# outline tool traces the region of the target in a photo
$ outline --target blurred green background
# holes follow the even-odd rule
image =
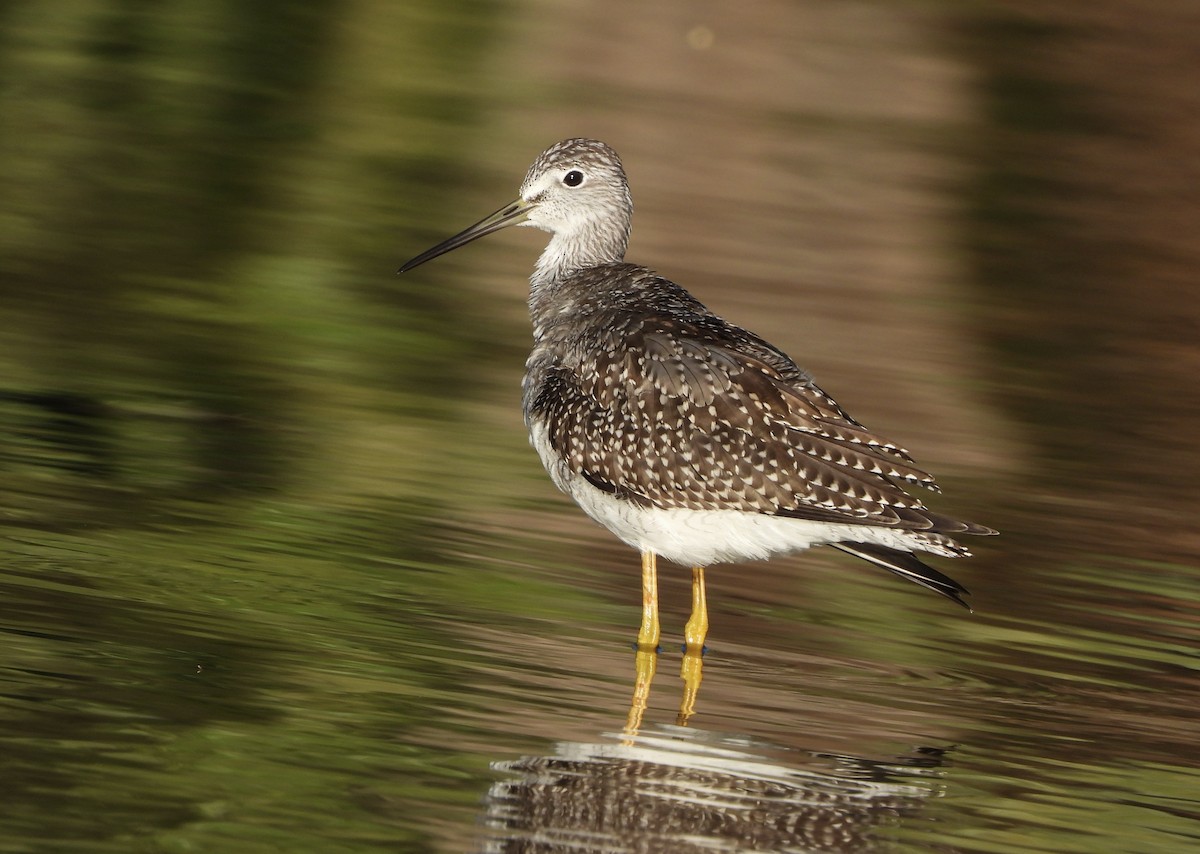
[[[523,436],[517,388],[529,335],[523,297],[540,236],[506,232],[397,279],[397,264],[509,200],[536,152],[567,135],[604,138],[624,156],[637,207],[630,257],[684,284],[717,312],[784,347],[859,419],[910,448],[945,486],[937,506],[1004,531],[950,571],[973,591],[974,618],[825,553],[712,572],[713,649],[694,727],[808,751],[881,758],[921,745],[956,746],[935,801],[879,832],[900,849],[962,851],[1185,851],[1198,840],[1195,644],[1197,639],[1200,307],[1198,12],[1193,2],[768,2],[748,6],[699,2],[37,2],[0,4],[0,631],[0,852],[111,851],[623,850],[685,850],[680,842],[592,829],[591,848],[540,848],[528,824],[495,817],[494,762],[601,739],[625,720],[636,618],[637,558],[555,494]],[[676,659],[664,654],[649,720],[673,721]],[[667,636],[678,636],[687,608],[684,571],[663,589]]]

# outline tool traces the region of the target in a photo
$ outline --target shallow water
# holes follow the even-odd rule
[[[1200,546],[1190,522],[1198,464],[1191,387],[1195,307],[1174,287],[1180,263],[1200,250],[1187,228],[1108,239],[1114,217],[1167,216],[1174,194],[1112,185],[1124,206],[1103,206],[1079,184],[1123,137],[1107,129],[1120,111],[1040,61],[1070,43],[1077,61],[1119,30],[1071,30],[1071,20],[922,4],[766,4],[751,13],[690,5],[488,4],[285,4],[94,9],[56,0],[7,11],[0,43],[1,89],[0,416],[0,631],[0,851],[738,851],[1175,852],[1200,841],[1200,736],[1196,727]],[[532,155],[557,137],[605,137],[624,155],[638,209],[630,257],[685,283],[716,310],[785,347],[857,418],[908,446],[945,487],[935,506],[1001,528],[970,560],[939,564],[971,589],[972,614],[838,554],[817,553],[709,572],[711,631],[695,713],[681,726],[680,640],[689,598],[687,569],[662,567],[664,644],[641,726],[631,728],[638,559],[554,492],[523,437],[517,387],[525,347],[524,282],[541,240],[525,230],[498,235],[396,279],[396,264],[510,199]],[[1169,90],[1146,71],[1139,106]]]

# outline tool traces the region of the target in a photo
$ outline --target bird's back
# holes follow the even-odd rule
[[[730,510],[930,532],[968,532],[974,527],[930,512],[897,482],[933,487],[933,477],[915,467],[903,449],[873,434],[849,416],[784,353],[753,334],[718,317],[678,285],[638,265],[615,263],[584,269],[556,283],[552,310],[535,317],[535,345],[528,364],[524,402],[527,422],[544,427],[550,445],[570,469],[600,489],[640,504],[666,509]]]

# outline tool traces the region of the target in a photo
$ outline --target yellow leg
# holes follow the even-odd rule
[[[709,625],[707,611],[704,572],[703,567],[693,567],[692,572],[692,611],[689,619],[685,627],[685,652],[693,652],[698,655],[702,653]]]
[[[636,672],[634,693],[624,732],[626,736],[636,736],[640,727],[647,705],[650,688],[656,669],[657,653],[651,650],[640,650],[636,653],[635,664]]]
[[[707,611],[704,571],[703,567],[694,567],[692,571],[692,611],[685,628],[685,645],[680,675],[684,683],[684,691],[677,719],[677,725],[685,726],[694,713],[697,696],[702,679],[702,658],[704,643],[709,627]]]
[[[634,736],[638,732],[647,706],[650,688],[656,670],[660,633],[658,602],[656,553],[645,550],[642,554],[642,618],[637,640],[635,687],[631,706],[625,728],[625,735]]]
[[[643,598],[642,619],[636,645],[640,651],[657,651],[660,639],[660,626],[658,612],[658,601],[656,555],[651,551],[643,551],[642,556],[642,592]]]

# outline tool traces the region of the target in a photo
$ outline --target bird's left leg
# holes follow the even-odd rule
[[[692,570],[692,611],[685,627],[685,652],[702,653],[709,626],[707,611],[704,568],[695,566]]]
[[[692,571],[692,611],[685,628],[685,644],[680,676],[686,685],[677,718],[677,724],[683,727],[694,713],[695,704],[702,678],[702,658],[708,625],[704,571],[703,567],[694,567]]]

